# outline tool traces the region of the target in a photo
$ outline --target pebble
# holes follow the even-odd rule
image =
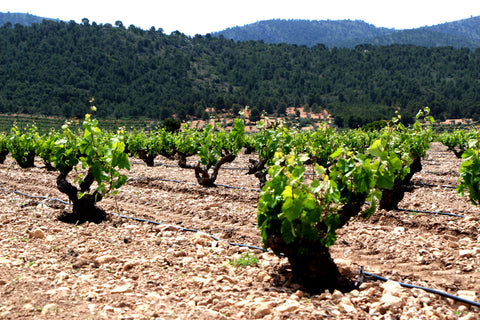
[[[193,243],[196,244],[203,246],[209,246],[211,242],[213,239],[208,235],[202,232],[198,232],[194,234],[193,239]]]
[[[402,292],[402,288],[400,284],[397,282],[389,280],[383,284],[382,285],[385,294],[391,294],[391,295],[396,297],[400,297]]]
[[[132,292],[134,288],[134,285],[130,283],[127,283],[127,284],[115,287],[115,288],[111,290],[111,293],[125,293]]]
[[[477,298],[476,293],[475,291],[463,290],[459,290],[456,295],[462,298],[467,299],[472,301],[476,301]]]
[[[471,250],[465,249],[467,250],[459,250],[459,257],[462,258],[468,258],[472,257],[473,253],[473,251]]]
[[[56,311],[57,305],[55,303],[51,303],[44,306],[43,306],[41,314],[43,315],[47,315],[49,313],[53,313]]]
[[[289,312],[293,312],[300,308],[300,304],[298,301],[289,299],[283,304],[277,307],[276,310],[281,313]]]
[[[357,314],[357,311],[351,300],[347,297],[343,297],[340,302],[339,305],[339,307],[345,311],[346,313],[350,313]]]
[[[30,238],[35,239],[42,239],[46,238],[46,236],[43,230],[37,228],[31,232],[30,233]]]
[[[125,263],[123,266],[123,270],[126,271],[127,271],[133,268],[138,265],[140,265],[140,261],[136,260],[130,260],[126,262]]]
[[[119,259],[115,256],[111,255],[106,255],[99,257],[94,260],[99,264],[104,264],[114,262],[115,262]]]
[[[267,315],[272,314],[274,310],[272,304],[270,303],[261,303],[263,304],[259,304],[257,308],[255,309],[254,316],[256,318],[262,318],[266,316]]]

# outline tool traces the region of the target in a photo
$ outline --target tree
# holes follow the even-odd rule
[[[250,112],[249,119],[252,122],[256,122],[260,120],[261,118],[261,114],[258,108],[257,107],[253,107]]]

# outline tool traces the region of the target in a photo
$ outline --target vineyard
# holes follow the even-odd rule
[[[0,170],[2,214],[0,218],[0,292],[0,318],[151,319],[187,318],[198,319],[314,319],[334,317],[344,319],[373,319],[377,318],[474,319],[479,310],[477,282],[480,274],[476,267],[480,250],[478,235],[480,188],[480,133],[475,130],[435,134],[427,109],[419,112],[417,122],[411,127],[403,127],[397,118],[385,123],[385,128],[371,132],[356,130],[341,133],[327,126],[308,132],[292,130],[278,123],[260,122],[258,133],[246,135],[243,119],[236,119],[232,130],[226,131],[212,124],[200,130],[184,125],[180,130],[171,132],[161,128],[149,132],[103,131],[93,116],[86,114],[82,129],[67,123],[61,129],[42,134],[33,126],[13,129],[0,137]],[[446,297],[418,288],[408,289],[393,281],[383,282],[376,275],[404,283],[433,289],[454,296]]]

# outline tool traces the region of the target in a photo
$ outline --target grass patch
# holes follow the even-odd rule
[[[236,267],[259,266],[258,265],[258,261],[259,261],[258,257],[257,257],[249,252],[245,252],[238,258],[231,261],[230,260],[230,264]]]

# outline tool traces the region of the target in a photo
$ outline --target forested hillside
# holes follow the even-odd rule
[[[40,23],[45,19],[49,20],[53,20],[54,19],[50,19],[41,17],[26,13],[13,13],[9,12],[5,13],[0,12],[0,26],[9,23],[12,25],[14,25],[18,23],[25,26],[31,25],[33,23]]]
[[[234,27],[221,31],[212,33],[213,36],[223,36],[228,39],[232,39],[236,41],[263,41],[267,43],[283,43],[301,45],[305,45],[311,47],[319,44],[323,44],[329,48],[338,47],[349,47],[353,48],[356,44],[365,43],[366,39],[374,39],[378,37],[394,33],[395,29],[378,28],[363,21],[355,20],[324,20],[320,21],[302,20],[288,20],[276,19],[272,20],[261,21],[240,27]]]
[[[250,41],[239,42],[209,35],[188,37],[178,32],[167,35],[160,29],[143,30],[133,26],[126,27],[119,21],[115,25],[91,23],[85,18],[82,23],[45,21],[28,27],[20,25],[6,25],[0,28],[0,113],[23,113],[66,116],[82,116],[88,109],[89,96],[94,96],[101,117],[121,118],[143,116],[161,120],[175,114],[181,119],[192,117],[207,117],[205,109],[211,107],[235,112],[247,104],[253,109],[271,114],[283,114],[288,106],[300,106],[316,110],[327,109],[334,117],[337,125],[354,127],[379,119],[390,118],[398,108],[406,122],[423,106],[430,106],[436,118],[465,117],[480,118],[480,87],[478,81],[480,65],[480,50],[458,49],[451,47],[430,48],[408,45],[374,46],[368,45],[358,46],[354,49],[329,49],[322,45],[311,47]]]
[[[323,44],[330,48],[336,47],[341,48],[353,48],[358,45],[367,44],[381,45],[402,44],[410,44],[429,47],[452,46],[458,48],[467,47],[473,49],[480,47],[480,16],[467,19],[426,27],[404,30],[400,30],[377,27],[360,20],[323,20],[319,21],[313,20],[266,20],[213,33],[216,37],[222,35],[228,39],[232,39],[238,41],[261,40],[267,43],[284,43],[311,46]]]

